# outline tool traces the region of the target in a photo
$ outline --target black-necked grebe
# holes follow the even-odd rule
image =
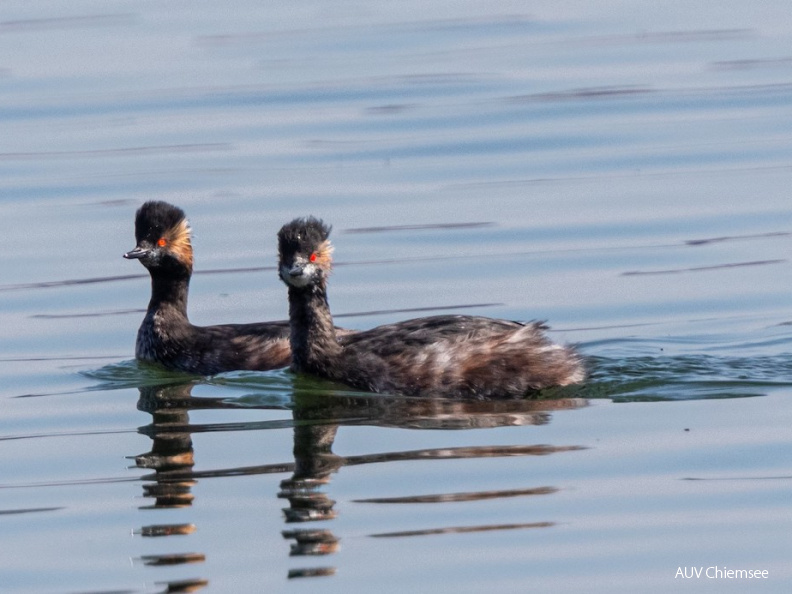
[[[139,259],[151,274],[152,292],[146,315],[138,331],[135,354],[138,360],[157,363],[169,369],[204,375],[209,375],[232,370],[268,370],[286,366],[290,363],[289,330],[288,322],[219,325],[202,327],[191,325],[187,315],[188,289],[193,267],[193,253],[191,243],[191,230],[183,210],[166,202],[148,201],[137,210],[135,224],[136,247],[123,256],[128,259]]]
[[[552,343],[544,333],[546,327],[540,323],[524,323],[473,316],[445,315],[422,318],[381,326],[347,337],[341,345],[336,339],[327,299],[326,285],[332,264],[329,236],[330,228],[314,217],[293,220],[279,231],[279,276],[288,287],[293,371],[309,373],[367,391],[398,394],[466,398],[499,398],[520,397],[544,388],[579,383],[586,378],[581,357],[572,349]]]

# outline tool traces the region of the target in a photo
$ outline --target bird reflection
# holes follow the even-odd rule
[[[338,428],[337,424],[311,424],[311,410],[298,407],[292,412],[295,421],[293,453],[295,463],[292,477],[281,482],[281,491],[277,496],[289,500],[290,507],[283,509],[286,523],[303,523],[335,519],[337,514],[334,509],[335,501],[321,490],[330,480],[330,475],[344,465],[344,459],[332,453],[332,447]],[[333,554],[339,549],[339,539],[328,529],[306,528],[297,528],[281,532],[284,538],[292,540],[290,556],[321,556]],[[308,568],[290,569],[288,578],[325,576],[335,574],[335,569],[331,567],[314,567]]]
[[[278,496],[289,500],[291,506],[284,511],[287,522],[303,522],[332,519],[337,515],[333,510],[334,502],[320,491],[321,487],[329,481],[329,475],[343,465],[343,459],[333,454],[331,450],[338,425],[299,425],[294,427],[294,455],[295,463],[292,477],[281,482],[281,492]]]
[[[151,451],[133,457],[137,466],[154,472],[144,477],[144,497],[152,502],[141,509],[189,507],[193,501],[192,488],[199,479],[275,473],[292,473],[290,477],[281,481],[278,496],[289,503],[283,510],[286,524],[292,527],[282,531],[282,536],[291,542],[289,556],[323,558],[340,550],[340,540],[326,523],[337,517],[336,503],[326,492],[333,474],[345,466],[399,461],[546,455],[552,453],[582,449],[578,446],[513,445],[459,447],[373,453],[343,457],[335,454],[331,448],[341,425],[366,425],[421,429],[464,429],[547,424],[554,410],[582,407],[587,402],[579,397],[538,400],[462,401],[341,394],[302,384],[301,378],[295,378],[290,404],[260,404],[259,409],[291,410],[291,420],[202,425],[190,424],[189,411],[198,408],[234,408],[243,406],[228,398],[197,398],[191,395],[194,383],[140,387],[139,409],[152,414],[152,422],[138,430],[152,439]],[[196,471],[191,433],[210,430],[238,431],[280,428],[293,426],[293,461],[255,466]],[[427,503],[458,502],[498,498],[548,495],[557,492],[555,487],[532,488],[356,500],[362,504]],[[468,526],[370,535],[379,537],[544,527],[552,526],[552,522],[537,522],[530,524],[507,524],[495,526]],[[141,527],[136,533],[148,537],[156,537],[191,534],[196,528],[193,524],[155,525]],[[146,565],[201,563],[205,560],[201,553],[184,553],[142,558]],[[308,566],[288,570],[288,578],[327,576],[335,573],[334,566]],[[244,408],[249,409],[254,396],[247,395]]]
[[[193,445],[189,425],[189,414],[192,384],[179,385],[139,387],[138,409],[152,414],[152,423],[137,430],[151,437],[153,442],[151,451],[134,457],[136,467],[154,470],[154,478],[143,485],[144,496],[147,500],[154,499],[153,504],[141,507],[145,509],[178,508],[191,506],[193,499],[191,489],[196,480],[179,477],[190,472],[194,465]],[[205,555],[201,553],[173,553],[157,555],[145,555],[139,559],[146,566],[166,566],[205,563]],[[145,526],[135,532],[144,537],[160,537],[192,534],[196,529],[195,524],[164,524]],[[208,585],[209,581],[202,578],[165,582],[163,592],[197,592]]]
[[[154,481],[144,484],[144,498],[155,500],[151,508],[171,508],[191,506],[193,498],[191,489],[195,481],[168,478],[175,471],[189,471],[194,466],[194,457],[191,433],[184,429],[189,426],[189,402],[191,398],[192,384],[171,386],[148,386],[139,388],[140,394],[138,409],[148,412],[153,416],[151,425],[139,428],[139,432],[147,435],[153,439],[152,448],[150,452],[136,456],[135,460],[137,467],[155,470]]]
[[[549,422],[550,410],[583,406],[586,402],[582,399],[487,401],[463,401],[355,396],[336,396],[301,388],[300,378],[295,381],[293,418],[295,422],[293,451],[295,462],[292,478],[282,481],[279,496],[288,500],[291,506],[283,510],[287,523],[303,523],[335,519],[335,503],[323,490],[330,481],[330,476],[344,466],[402,460],[414,460],[487,457],[517,455],[542,455],[577,447],[521,446],[450,448],[343,457],[333,454],[332,447],[338,428],[332,419],[346,419],[345,424],[364,424],[429,429],[464,429],[521,425],[541,425]],[[339,550],[339,539],[328,528],[301,528],[282,531],[284,538],[293,540],[290,555],[295,556],[320,556],[333,554]],[[466,501],[505,497],[550,494],[557,491],[553,486],[530,489],[403,498],[358,500],[362,503],[388,503]],[[336,571],[331,567],[311,567],[290,570],[289,578],[331,575]],[[504,526],[464,527],[445,530],[458,532],[505,529]],[[441,533],[436,530],[391,534],[377,534],[372,536],[396,536]],[[509,525],[508,528],[547,527],[553,523],[540,522],[531,524]]]

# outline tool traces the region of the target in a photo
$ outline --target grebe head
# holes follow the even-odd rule
[[[191,230],[184,211],[177,207],[162,201],[150,201],[143,204],[136,213],[135,227],[136,247],[123,255],[128,259],[138,259],[149,269],[161,269],[180,268],[192,273],[193,255],[191,244]]]
[[[289,286],[297,288],[304,288],[314,285],[324,283],[332,268],[332,247],[328,238],[332,228],[313,217],[296,219],[281,228],[278,234],[279,250],[279,264],[278,269],[281,280]]]

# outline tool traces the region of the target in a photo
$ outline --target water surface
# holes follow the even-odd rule
[[[789,306],[792,163],[790,16],[786,3],[664,3],[636,6],[619,3],[345,3],[271,7],[241,1],[221,6],[81,1],[68,4],[6,2],[0,22],[0,328],[0,465],[0,584],[11,592],[314,591],[347,592],[460,591],[787,591],[790,580],[788,500],[792,374],[792,311]],[[525,401],[476,403],[371,396],[279,372],[190,377],[141,366],[131,360],[135,333],[149,294],[145,270],[119,256],[133,246],[133,211],[152,197],[184,207],[195,231],[196,267],[189,310],[195,324],[285,319],[287,297],[275,274],[275,232],[294,216],[314,214],[334,225],[336,267],[330,286],[331,307],[345,326],[361,328],[442,311],[551,322],[554,340],[577,343],[590,362],[590,382]],[[683,579],[676,572],[697,567],[768,570],[768,579]]]

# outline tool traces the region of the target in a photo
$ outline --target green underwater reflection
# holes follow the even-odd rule
[[[701,354],[662,355],[634,355],[621,357],[587,356],[588,380],[580,385],[550,388],[524,396],[527,401],[557,400],[567,398],[610,399],[616,402],[712,399],[762,396],[774,390],[792,386],[792,354],[738,357]],[[83,376],[100,382],[86,390],[103,390],[154,387],[185,384],[209,386],[224,394],[221,399],[229,406],[257,408],[292,408],[297,399],[333,400],[339,407],[345,402],[353,408],[382,401],[399,402],[437,401],[431,394],[416,398],[364,392],[318,378],[296,375],[287,369],[261,372],[251,371],[228,372],[212,376],[198,376],[166,370],[154,365],[130,360],[80,372]]]

